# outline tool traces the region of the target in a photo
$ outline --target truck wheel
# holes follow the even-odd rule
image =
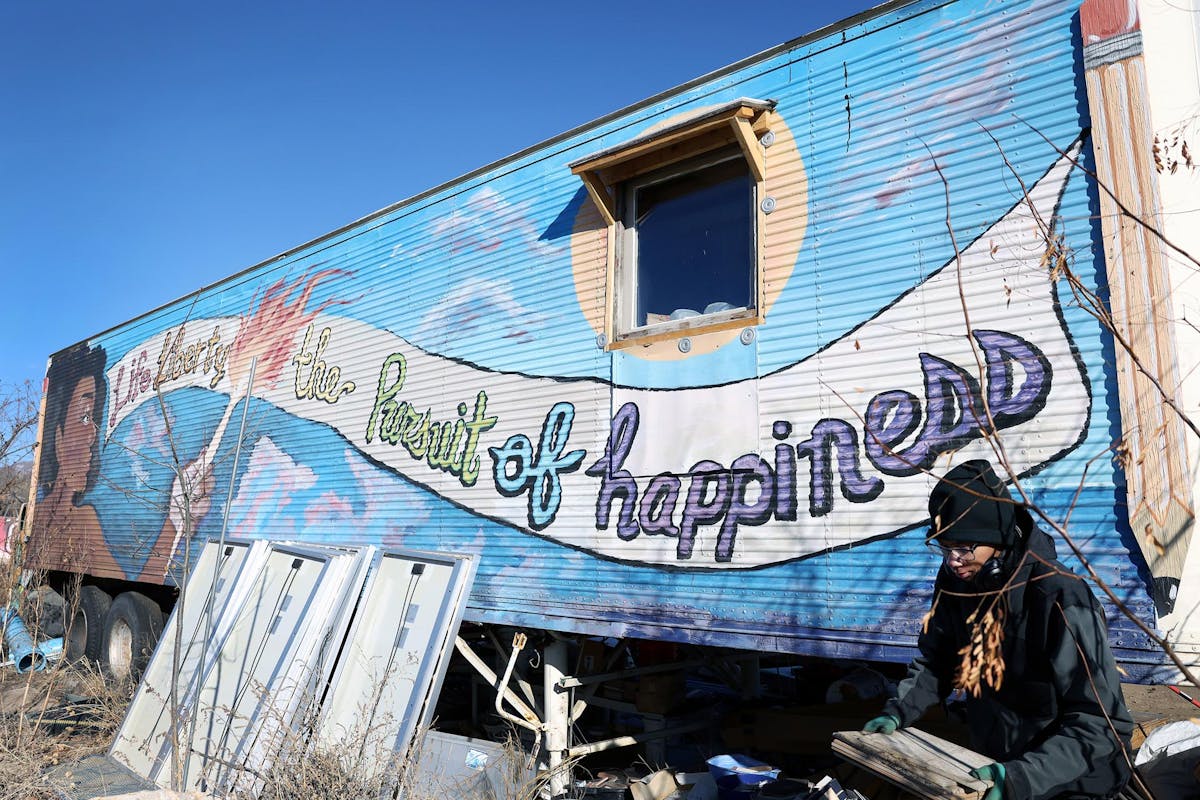
[[[70,613],[70,623],[66,631],[65,652],[67,660],[78,661],[85,658],[98,663],[102,658],[106,617],[112,603],[112,597],[98,587],[93,585],[81,585],[75,596],[74,606]]]
[[[154,601],[137,592],[124,592],[113,601],[106,618],[103,666],[109,674],[120,680],[139,680],[162,631],[164,621],[162,611]]]

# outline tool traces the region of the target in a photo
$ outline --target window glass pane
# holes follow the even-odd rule
[[[753,214],[753,182],[743,159],[736,158],[636,189],[635,201],[637,237],[637,326],[732,309],[751,307],[754,301]]]

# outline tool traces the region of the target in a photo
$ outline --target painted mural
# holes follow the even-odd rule
[[[1089,390],[1058,314],[1048,267],[1038,257],[1042,233],[1034,219],[1050,219],[1070,169],[1067,155],[1031,191],[1032,208],[1020,202],[956,259],[822,352],[756,379],[663,391],[622,387],[591,379],[568,381],[486,369],[419,349],[395,334],[338,315],[332,300],[310,309],[313,290],[333,273],[324,270],[270,286],[244,318],[197,318],[154,335],[107,368],[111,404],[106,434],[159,395],[187,387],[218,392],[230,399],[211,439],[196,457],[203,462],[219,449],[238,399],[250,395],[304,420],[327,425],[363,456],[463,509],[552,541],[619,560],[684,567],[759,567],[895,532],[924,518],[901,487],[909,480],[923,484],[940,455],[981,447],[990,430],[1037,441],[1016,451],[1013,464],[1019,475],[1038,469],[1075,447],[1086,422]],[[754,397],[777,384],[815,387],[844,404],[840,414],[824,416],[802,409],[778,419],[760,418]],[[961,301],[968,308],[972,328],[946,331],[945,341],[933,346],[927,337],[896,334],[899,326],[928,306],[945,308]],[[904,368],[899,375],[872,377],[853,365],[885,352]],[[873,519],[864,525],[839,524],[842,513],[869,503]],[[683,457],[673,443],[699,438],[697,453]],[[595,510],[586,518],[559,519],[562,508]],[[249,385],[251,360],[257,359],[254,386]],[[601,429],[610,403],[617,410]],[[847,381],[822,375],[841,371]]]
[[[1046,246],[1070,248],[1074,271],[1104,290],[1092,246],[1094,192],[1073,162],[1092,158],[1076,90],[1083,70],[1069,2],[923,2],[850,27],[836,41],[799,44],[409,203],[54,356],[50,364],[36,523],[59,565],[82,559],[98,575],[172,581],[195,535],[380,543],[481,554],[471,617],[570,629],[822,653],[904,658],[927,604],[933,557],[922,548],[930,474],[964,458],[1006,459],[1035,501],[1071,523],[1128,603],[1151,616],[1145,568],[1111,498],[1119,478],[1105,453],[1116,435],[1109,340],[1069,296]],[[616,350],[604,347],[606,233],[567,163],[677,117],[743,95],[774,99],[768,190],[778,199],[763,255],[765,322],[742,331]],[[1144,646],[1136,631],[1116,625],[1114,637],[1127,658]]]

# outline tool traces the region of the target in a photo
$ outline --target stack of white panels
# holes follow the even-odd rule
[[[420,727],[428,725],[475,569],[470,557],[372,548],[325,548],[281,543],[209,542],[195,566],[109,752],[112,759],[160,786],[225,793],[235,789],[253,794],[281,754],[311,747],[344,753],[345,767],[352,770],[404,755]]]

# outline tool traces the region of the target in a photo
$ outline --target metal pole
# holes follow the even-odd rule
[[[520,653],[527,641],[525,633],[518,633],[514,635],[511,654],[503,677],[499,682],[494,706],[499,716],[515,724],[522,725],[536,732],[540,732],[542,728],[541,724],[532,724],[504,711],[503,702],[505,698],[505,692],[512,692],[507,688],[511,679]]]
[[[257,360],[257,356],[251,359],[244,400],[243,412],[236,441],[229,486],[222,514],[222,525],[219,537],[213,576],[205,605],[206,613],[204,624],[204,648],[211,647],[217,611],[214,607],[217,588],[225,561],[223,556],[227,534],[229,514],[236,485],[237,474],[254,383]],[[195,738],[199,708],[192,708],[188,727],[187,740],[181,749],[177,736],[172,744],[174,758],[171,785],[186,788]],[[181,591],[180,598],[175,655],[178,660],[182,639],[183,602],[187,591]],[[214,460],[224,429],[220,424],[219,429],[209,447],[214,450],[206,456]],[[172,676],[172,700],[175,695],[179,668],[177,663]],[[177,717],[171,721],[173,726],[178,724]],[[232,398],[228,409],[232,410],[234,403]],[[198,682],[203,679],[199,676],[194,676]]]
[[[455,641],[456,649],[477,671],[485,680],[513,706],[524,719],[523,726],[535,731],[540,730],[541,722],[536,713],[525,704],[520,697],[503,683],[498,675],[472,650],[470,645],[459,635]]]
[[[569,746],[569,727],[570,693],[558,690],[558,685],[565,675],[568,655],[566,642],[555,639],[546,645],[544,653],[543,688],[543,700],[546,719],[545,739],[549,771],[548,789],[551,799],[564,797],[570,784],[570,771],[566,757]]]

